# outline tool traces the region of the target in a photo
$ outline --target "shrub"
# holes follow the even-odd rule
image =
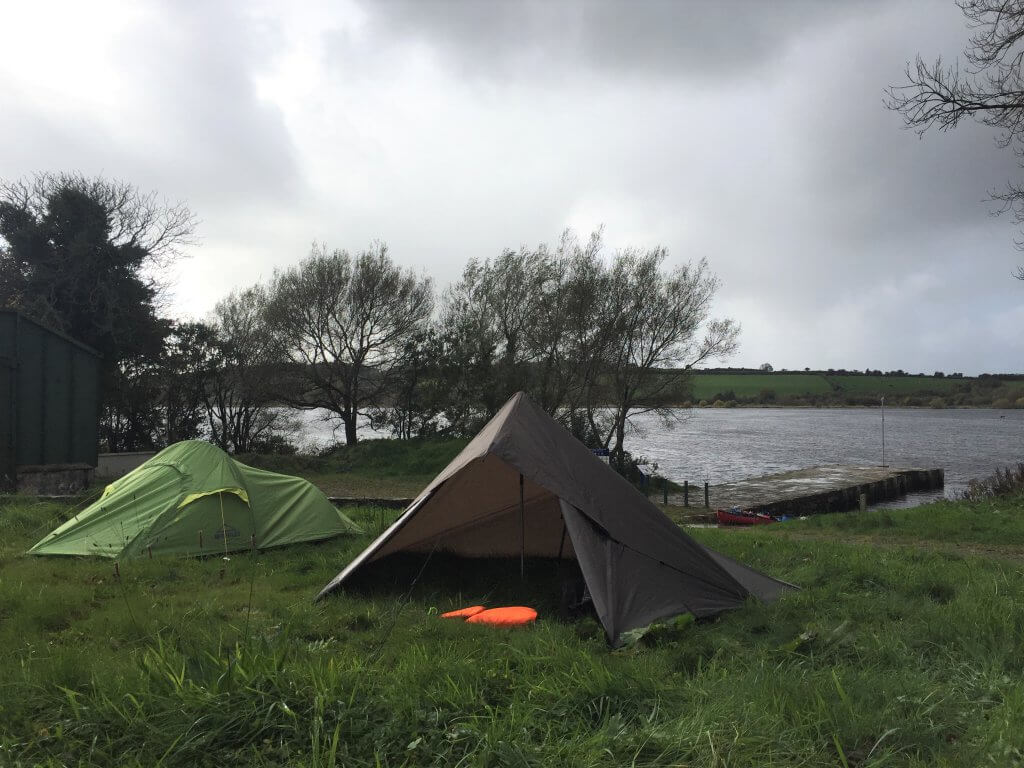
[[[1007,409],[1012,407],[1013,403],[1010,399],[1005,397],[996,398],[996,399],[992,401],[992,407],[1000,409]]]
[[[628,451],[623,451],[622,464],[618,464],[614,461],[610,462],[611,467],[641,491],[645,491],[650,488],[652,478],[657,477],[658,464],[643,456],[635,456]]]
[[[997,468],[994,474],[986,478],[974,479],[969,482],[967,490],[962,493],[962,498],[966,500],[980,500],[990,498],[1006,496],[1014,496],[1024,493],[1024,462],[1020,462],[1015,467]]]
[[[946,408],[946,404],[945,400],[941,397],[933,397],[929,403],[929,407],[936,409],[941,409]]]
[[[290,441],[287,436],[277,433],[272,433],[264,437],[253,441],[251,448],[251,453],[286,455],[295,455],[297,452],[297,446]]]

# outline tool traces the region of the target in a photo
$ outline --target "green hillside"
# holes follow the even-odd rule
[[[844,392],[856,395],[886,396],[893,395],[946,395],[962,391],[969,391],[971,379],[904,376],[839,375],[825,377],[827,381]]]
[[[737,369],[694,372],[688,399],[694,405],[860,405],[867,406],[878,405],[881,397],[894,406],[927,407],[1024,407],[1024,375],[984,375],[979,377],[894,375],[869,375],[846,372],[766,372]]]
[[[772,390],[779,396],[787,395],[828,394],[833,390],[828,381],[822,375],[805,373],[724,374],[716,373],[699,373],[693,377],[693,396],[698,400],[731,399],[757,397],[765,390]],[[719,394],[726,394],[730,392],[735,393],[735,398],[719,398]]]

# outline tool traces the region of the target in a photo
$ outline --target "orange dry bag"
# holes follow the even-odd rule
[[[538,613],[532,608],[520,606],[511,606],[488,609],[475,614],[467,619],[467,623],[477,623],[498,626],[513,626],[529,624],[535,621]]]
[[[471,617],[485,610],[484,606],[476,605],[457,610],[451,611],[441,614],[441,618],[466,618]]]

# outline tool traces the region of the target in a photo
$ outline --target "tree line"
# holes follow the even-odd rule
[[[104,355],[101,435],[109,450],[143,449],[204,435],[231,452],[270,451],[280,447],[282,406],[325,409],[343,425],[346,443],[357,443],[363,423],[405,439],[433,434],[472,435],[517,391],[523,390],[589,446],[607,448],[620,467],[626,459],[625,443],[633,418],[648,411],[672,420],[672,406],[684,399],[689,370],[735,350],[739,326],[711,316],[711,303],[720,284],[705,261],[670,267],[665,248],[626,248],[607,254],[600,230],[583,241],[568,230],[554,246],[523,247],[467,262],[458,281],[439,292],[430,277],[398,265],[383,242],[354,253],[317,244],[298,264],[276,270],[269,280],[229,293],[203,322],[167,320],[165,267],[191,244],[196,221],[185,205],[165,203],[122,182],[59,173],[0,185],[0,304],[27,313],[96,347]]]

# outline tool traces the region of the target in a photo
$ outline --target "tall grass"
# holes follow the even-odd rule
[[[237,457],[243,462],[269,470],[304,476],[330,495],[369,497],[414,496],[459,453],[468,441],[461,439],[432,438],[411,440],[366,440],[353,446],[335,446],[318,455],[262,455],[250,454]]]
[[[1024,495],[1024,462],[1020,462],[1014,467],[997,468],[993,474],[984,478],[971,480],[963,494],[963,498],[967,500],[979,500],[1003,497]]]
[[[352,446],[341,444],[326,449],[318,455],[301,455],[253,454],[238,456],[243,462],[280,472],[341,472],[368,473],[388,477],[402,477],[413,475],[436,475],[458,454],[468,441],[454,438],[426,438],[410,440],[364,440]]]
[[[1024,494],[1014,496],[985,498],[977,501],[943,501],[908,509],[881,509],[858,513],[815,515],[803,520],[787,522],[777,530],[780,535],[799,536],[806,534],[815,536],[856,534],[879,539],[925,543],[944,543],[954,547],[970,547],[974,545],[1022,548],[1024,544]]]
[[[146,559],[122,564],[118,582],[109,562],[22,557],[37,529],[62,516],[59,506],[15,503],[0,508],[0,750],[0,765],[510,766],[823,765],[1008,765],[1023,759],[1024,585],[1019,564],[914,548],[881,549],[834,540],[803,542],[780,531],[696,531],[710,545],[804,587],[771,607],[753,603],[720,619],[669,628],[624,651],[610,652],[593,618],[565,624],[550,618],[551,594],[541,564],[530,564],[525,584],[496,565],[458,569],[438,558],[409,594],[397,576],[313,605],[311,598],[373,535],[231,558],[221,578],[222,560]],[[541,607],[541,622],[526,630],[498,630],[440,620],[437,612],[474,601],[513,600]],[[379,530],[396,513],[356,509],[360,524]]]

